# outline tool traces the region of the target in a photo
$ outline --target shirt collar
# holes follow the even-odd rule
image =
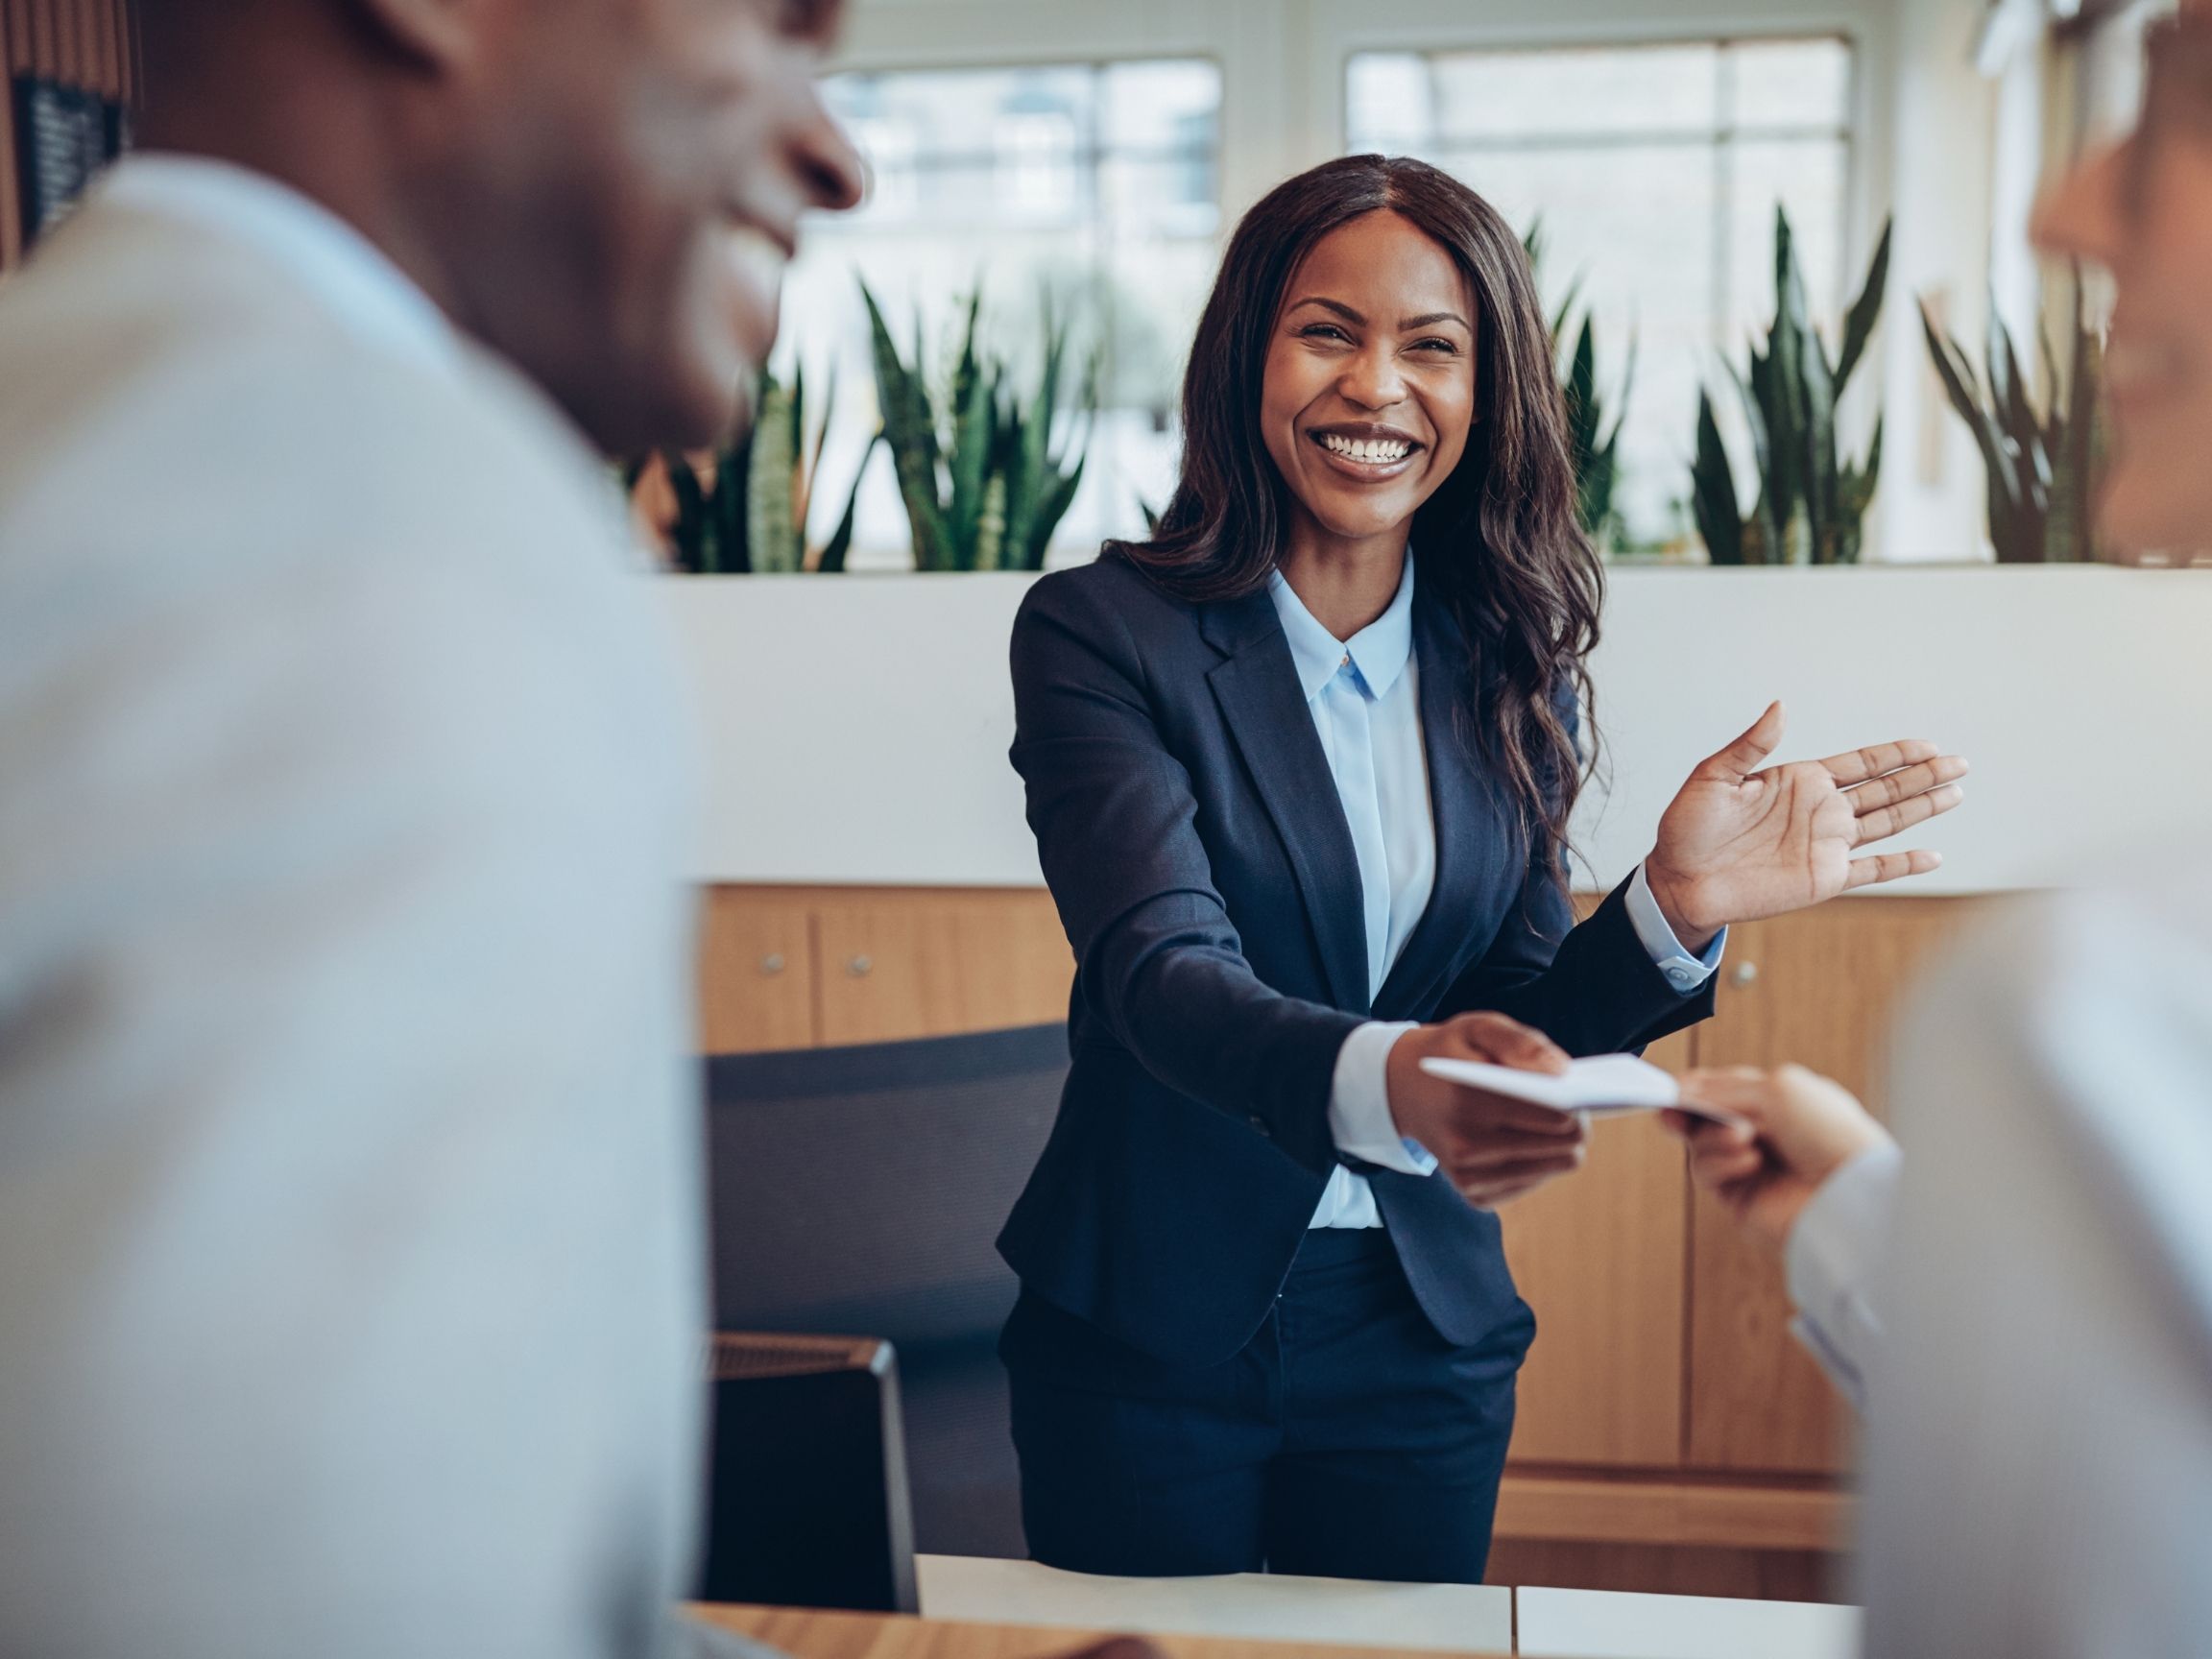
[[[1397,593],[1383,613],[1348,641],[1338,641],[1306,608],[1279,569],[1269,575],[1269,593],[1280,618],[1307,700],[1310,703],[1348,663],[1370,695],[1379,699],[1388,692],[1410,660],[1413,639],[1412,617],[1415,564],[1408,551]]]
[[[116,163],[97,185],[101,201],[130,210],[184,220],[246,244],[282,267],[346,326],[442,368],[462,362],[460,340],[451,323],[417,283],[354,227],[310,198],[270,177],[227,162],[180,154],[139,152]]]

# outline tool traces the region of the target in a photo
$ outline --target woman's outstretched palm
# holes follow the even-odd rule
[[[1899,740],[1815,761],[1760,769],[1781,740],[1787,721],[1778,702],[1744,735],[1697,767],[1664,814],[1647,875],[1654,896],[1678,932],[1707,938],[1726,926],[1802,909],[1857,887],[1933,871],[1941,855],[1927,850],[1855,857],[1856,852],[1959,805],[1968,763],[1923,740]]]

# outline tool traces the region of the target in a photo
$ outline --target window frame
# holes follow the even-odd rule
[[[1367,44],[1344,49],[1340,73],[1339,154],[1353,154],[1349,89],[1353,63],[1360,56],[1390,54],[1430,59],[1446,55],[1566,53],[1712,46],[1725,52],[1743,47],[1819,42],[1840,43],[1850,56],[1842,119],[1834,126],[1743,127],[1728,123],[1694,132],[1553,133],[1527,143],[1510,140],[1439,143],[1437,148],[1458,155],[1498,154],[1563,147],[1711,146],[1714,152],[1716,201],[1725,204],[1714,217],[1709,252],[1718,279],[1712,306],[1717,330],[1733,308],[1729,253],[1735,231],[1731,154],[1745,140],[1837,137],[1844,146],[1844,219],[1838,244],[1841,269],[1833,274],[1837,293],[1847,298],[1870,242],[1862,226],[1868,187],[1863,117],[1868,96],[1867,46],[1853,29],[1801,27],[1663,32],[1618,36],[1586,34],[1519,38],[1492,36],[1462,42]]]

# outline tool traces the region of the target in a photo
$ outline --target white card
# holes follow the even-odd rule
[[[1729,1114],[1682,1099],[1674,1076],[1632,1054],[1611,1054],[1572,1061],[1566,1075],[1551,1075],[1483,1063],[1433,1057],[1421,1061],[1423,1071],[1450,1081],[1566,1112],[1582,1112],[1594,1117],[1613,1117],[1671,1107],[1724,1122],[1741,1121]]]

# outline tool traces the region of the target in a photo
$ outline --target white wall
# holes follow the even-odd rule
[[[1887,429],[1884,486],[1869,531],[1871,556],[1908,562],[1982,558],[1982,477],[1970,443],[1946,411],[1927,363],[1912,302],[1921,291],[1943,290],[1956,329],[1978,339],[1988,280],[1996,93],[1970,62],[1984,0],[854,0],[837,67],[880,69],[1178,54],[1207,55],[1224,65],[1223,203],[1228,223],[1279,180],[1338,153],[1344,129],[1343,78],[1347,56],[1365,48],[1657,39],[1763,31],[1848,33],[1860,43],[1863,66],[1850,270],[1861,271],[1884,214],[1895,210],[1897,228],[1881,399]]]
[[[1887,197],[1897,218],[1892,287],[1884,327],[1886,462],[1871,535],[1874,556],[1900,562],[1982,558],[1986,552],[1984,477],[1970,436],[1951,412],[1928,359],[1917,313],[1919,296],[1939,296],[1953,335],[1971,343],[1982,340],[1987,309],[1995,180],[1996,89],[1973,66],[1972,54],[1983,12],[1982,0],[1898,0],[1891,101],[1886,117],[1890,132]]]
[[[1975,761],[1967,806],[1907,843],[1940,846],[1948,864],[1916,891],[1966,892],[2057,884],[2095,871],[2102,848],[2212,823],[2212,771],[2194,759],[2212,718],[2212,574],[2075,566],[1931,569],[1617,570],[1603,644],[1593,667],[1612,776],[1576,823],[1577,839],[1599,884],[1623,878],[1647,852],[1659,813],[1688,772],[1782,697],[1792,712],[1785,758],[1814,757],[1893,736],[1930,735]],[[1013,722],[1006,664],[1008,632],[1026,576],[666,579],[661,589],[694,675],[709,764],[696,872],[703,880],[1024,886],[1041,878],[1007,756]]]

